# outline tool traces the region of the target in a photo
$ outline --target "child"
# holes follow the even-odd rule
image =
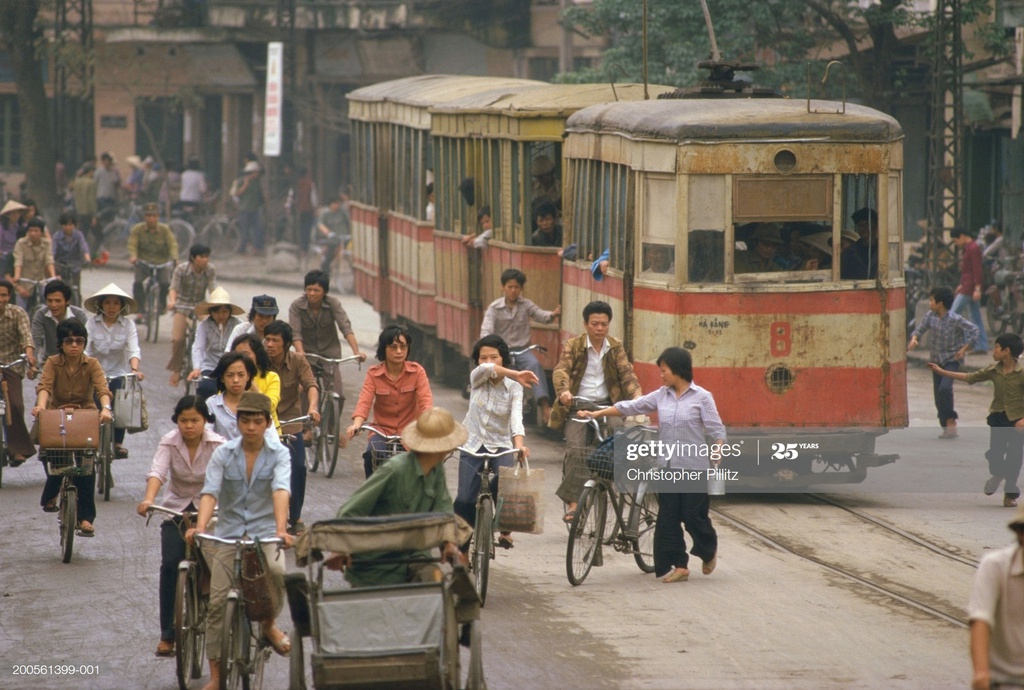
[[[492,237],[493,233],[491,211],[489,206],[482,206],[478,212],[478,227],[481,232],[477,235],[471,234],[463,237],[461,241],[464,246],[476,248],[480,249],[486,246],[487,241]]]
[[[929,295],[930,311],[914,331],[908,345],[908,351],[916,348],[921,335],[929,330],[934,330],[931,345],[931,360],[943,370],[954,372],[959,370],[959,363],[978,339],[978,328],[968,320],[950,311],[954,299],[952,291],[947,288],[934,288]],[[957,439],[956,423],[957,415],[954,409],[952,381],[933,371],[933,387],[938,416],[943,431],[938,438],[944,440]]]
[[[537,375],[528,370],[516,371],[511,369],[511,359],[508,346],[500,336],[489,335],[480,339],[474,347],[472,358],[477,365],[470,375],[471,391],[469,410],[463,423],[470,435],[464,446],[480,453],[493,453],[509,448],[522,449],[524,459],[529,457],[529,450],[524,445],[525,433],[522,420],[522,402],[523,388],[538,383]],[[460,453],[458,494],[454,501],[454,511],[471,525],[475,525],[475,506],[480,487],[480,471],[486,459],[464,452]],[[505,548],[512,548],[513,543],[509,533],[503,531],[497,544]],[[512,454],[498,458],[495,464],[501,466],[513,466]],[[497,495],[497,478],[493,477],[491,485],[492,494]]]
[[[936,375],[973,384],[980,381],[992,381],[994,389],[993,400],[989,408],[987,423],[990,427],[990,448],[986,453],[991,477],[984,484],[984,494],[993,495],[1005,478],[1006,483],[1003,503],[1004,507],[1016,507],[1020,493],[1016,483],[1021,470],[1024,453],[1024,369],[1016,362],[1024,350],[1024,342],[1018,334],[1006,333],[997,336],[992,355],[996,363],[970,374],[945,370],[935,363],[928,364]]]

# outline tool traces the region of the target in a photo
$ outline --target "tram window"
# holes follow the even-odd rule
[[[695,230],[691,229],[688,234],[688,281],[692,283],[722,283],[724,279],[724,264],[725,232],[721,230]]]
[[[675,273],[675,247],[670,245],[666,245],[647,243],[643,243],[642,248],[642,264],[641,268],[642,272],[649,273],[670,275]]]
[[[502,227],[501,178],[501,142],[495,140],[484,143],[484,165],[486,178],[486,198],[477,199],[477,207],[490,206],[493,227]]]
[[[842,197],[843,219],[844,227],[854,232],[847,234],[852,238],[853,233],[857,234],[859,239],[843,250],[840,256],[841,278],[846,279],[873,279],[878,275],[879,233],[878,176],[870,174],[843,174],[842,179]]]
[[[544,201],[551,201],[560,213],[562,192],[561,185],[561,144],[554,142],[531,142],[527,145],[528,169],[531,177],[530,184],[530,211],[532,217],[535,207]],[[533,225],[531,232],[537,228]]]
[[[505,237],[517,243],[526,244],[527,233],[523,230],[524,226],[523,213],[523,196],[522,191],[525,187],[525,181],[522,176],[522,163],[523,147],[520,142],[513,141],[511,145],[511,208],[512,216],[510,226]]]
[[[902,213],[902,188],[901,179],[898,174],[892,174],[888,179],[888,263],[888,277],[902,276],[903,271]]]

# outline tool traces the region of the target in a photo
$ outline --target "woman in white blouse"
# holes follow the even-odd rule
[[[145,378],[139,369],[141,353],[136,325],[128,316],[136,311],[137,305],[135,300],[112,282],[85,301],[84,308],[92,314],[86,324],[88,340],[84,355],[97,359],[107,378],[111,393],[124,387],[126,382],[125,375],[134,373],[140,382]],[[122,446],[126,431],[114,427],[115,458],[128,458],[128,450]]]
[[[178,401],[172,419],[177,428],[163,436],[156,451],[148,477],[145,497],[137,506],[138,514],[145,517],[147,511],[154,503],[161,487],[165,487],[162,506],[180,512],[197,510],[200,494],[204,485],[207,465],[215,449],[226,441],[206,426],[212,418],[204,401],[196,396],[186,396]],[[159,590],[161,635],[156,652],[157,656],[170,656],[174,654],[174,613],[175,593],[178,565],[186,557],[186,547],[183,535],[186,528],[180,518],[168,518],[161,526],[162,553]]]

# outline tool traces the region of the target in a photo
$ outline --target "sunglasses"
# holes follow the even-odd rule
[[[84,346],[86,343],[86,338],[82,337],[66,337],[63,341],[63,345],[76,346]]]
[[[386,346],[387,349],[396,350],[396,351],[405,350],[409,348],[408,344],[396,342],[392,342]]]

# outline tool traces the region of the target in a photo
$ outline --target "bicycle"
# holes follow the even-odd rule
[[[335,275],[343,292],[351,295],[354,291],[354,268],[351,235],[339,235],[333,232],[325,235],[317,231],[314,242],[316,251],[321,254],[320,269],[329,275]]]
[[[215,255],[221,256],[236,255],[241,246],[241,232],[236,218],[225,213],[208,213],[197,220],[196,226],[201,228],[197,236],[198,241],[210,247]],[[209,201],[205,206],[209,209],[213,207],[219,195],[219,191],[212,195]]]
[[[538,417],[540,410],[535,407],[535,400],[531,391],[524,391],[523,400],[523,421],[532,420],[539,426],[543,426],[543,420]],[[512,362],[512,369],[521,370],[528,368],[521,365],[517,358],[535,350],[543,354],[547,354],[547,348],[539,344],[533,344],[521,349],[510,351],[510,355]]]
[[[340,435],[344,433],[341,424],[341,416],[345,399],[329,385],[333,382],[333,376],[328,376],[328,367],[354,361],[359,363],[361,368],[361,357],[354,355],[339,359],[334,359],[307,352],[307,360],[311,358],[321,361],[312,367],[320,393],[319,408],[321,423],[313,428],[313,461],[307,451],[307,469],[314,474],[322,461],[324,465],[326,477],[331,478],[335,472],[339,448]],[[324,391],[332,388],[329,394]]]
[[[104,502],[110,502],[110,492],[114,485],[111,469],[115,453],[114,446],[114,423],[101,425],[98,458],[99,462],[96,466],[96,474],[97,490],[102,494]],[[135,378],[138,374],[130,373],[122,375],[106,377],[108,384],[114,380],[124,378],[126,385],[129,378]]]
[[[27,299],[26,311],[31,319],[39,306],[46,304],[44,293],[45,288],[49,283],[59,279],[56,277],[49,277],[39,280],[34,280],[26,278],[19,278],[17,282],[21,284],[31,285],[32,291],[30,295]]]
[[[96,452],[92,449],[40,449],[40,453],[50,475],[61,476],[58,511],[58,519],[62,559],[63,563],[69,563],[72,559],[74,539],[77,528],[77,489],[71,479],[77,476],[87,476],[93,474]]]
[[[260,632],[258,624],[254,625],[247,616],[244,597],[241,589],[243,552],[247,548],[259,548],[265,544],[282,544],[281,538],[255,539],[225,539],[206,534],[196,534],[195,539],[233,546],[235,550],[231,580],[232,585],[225,603],[223,630],[220,654],[221,690],[235,690],[240,687],[249,690],[261,690],[265,665],[270,656],[272,647]]]
[[[392,457],[405,451],[400,435],[389,435],[374,426],[367,424],[360,425],[359,431],[365,430],[376,434],[383,439],[383,447],[377,447],[371,446],[371,463],[373,471],[376,471],[381,464]]]
[[[192,351],[195,339],[198,322],[193,309],[188,316],[184,345],[184,351],[181,366],[179,373],[181,381],[184,383],[186,396],[195,394],[198,382],[190,379],[189,377],[194,367],[193,360]]]
[[[653,546],[654,532],[658,509],[656,494],[646,492],[647,482],[640,482],[635,494],[616,491],[612,474],[613,461],[611,448],[602,449],[600,445],[588,457],[587,464],[592,469],[592,477],[584,484],[570,528],[566,554],[566,571],[569,582],[574,586],[581,585],[593,566],[603,566],[602,546],[607,545],[622,553],[631,553],[638,567],[645,573],[654,573]],[[593,428],[600,444],[606,440],[596,420],[577,420],[572,422],[588,424]],[[604,538],[609,503],[613,511],[611,534]]]
[[[12,462],[12,456],[9,456],[9,445],[7,428],[8,426],[7,413],[9,397],[8,384],[6,380],[0,379],[0,488],[2,488],[3,468]],[[26,358],[23,356],[18,359],[6,365],[0,365],[0,377],[3,371],[8,370],[27,362]]]
[[[143,220],[142,205],[136,200],[132,200],[127,204],[119,209],[117,217],[105,225],[102,230],[101,251],[106,250],[111,258],[117,260],[125,260],[129,258],[128,249],[128,241],[132,228]],[[178,258],[185,259],[196,236],[195,230],[191,223],[182,218],[172,218],[166,222],[174,234],[178,245]]]
[[[493,495],[490,488],[490,476],[498,473],[494,461],[499,458],[509,455],[515,455],[515,462],[521,462],[523,454],[521,449],[509,449],[494,453],[483,453],[460,447],[456,452],[463,452],[474,457],[486,459],[479,471],[481,485],[477,496],[475,519],[470,558],[475,587],[481,602],[481,607],[485,605],[488,583],[490,561],[495,559],[495,549],[496,543],[494,535],[499,522],[502,505],[500,498]]]
[[[176,673],[180,690],[188,690],[189,681],[202,677],[206,643],[205,636],[209,596],[210,574],[198,548],[186,543],[186,558],[179,563],[175,592],[174,616]],[[180,527],[182,533],[195,525],[196,513],[192,511],[180,512],[156,505],[150,505],[147,512],[147,525],[155,512],[160,512],[181,520]]]
[[[176,261],[172,260],[158,265],[138,260],[136,264],[150,272],[143,282],[143,302],[140,306],[145,317],[147,330],[146,337],[147,342],[156,342],[159,334],[159,320],[164,306],[160,303],[161,291],[159,280],[159,272],[164,269],[173,269]]]

